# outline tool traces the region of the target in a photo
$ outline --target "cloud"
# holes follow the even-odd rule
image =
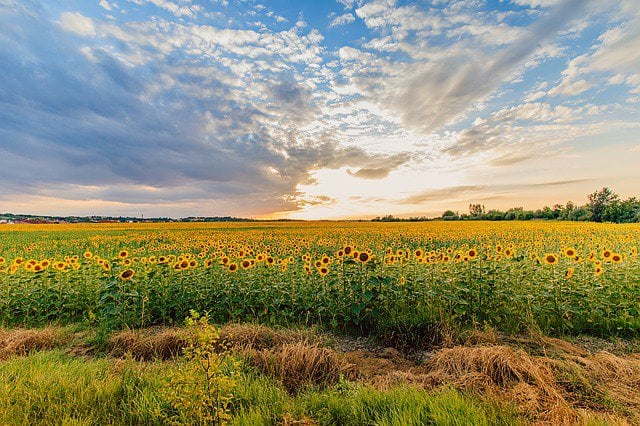
[[[112,6],[105,0],[100,0],[99,5],[105,9],[105,10],[110,11],[112,10]]]
[[[378,156],[378,158],[373,158],[365,164],[364,164],[362,168],[355,172],[347,169],[347,173],[351,176],[366,179],[381,179],[387,177],[390,172],[407,163],[410,159],[410,154],[397,154],[389,157],[385,156]]]
[[[81,13],[65,12],[60,15],[60,26],[65,30],[77,34],[81,36],[95,36],[95,26],[92,19],[84,16]]]
[[[329,27],[329,28],[333,28],[339,26],[345,25],[351,23],[355,21],[355,17],[350,13],[347,13],[336,17],[330,22]]]
[[[458,118],[476,102],[480,101],[503,83],[508,76],[525,60],[537,50],[541,43],[551,38],[583,10],[584,4],[583,0],[569,0],[562,3],[532,25],[524,35],[507,48],[488,58],[484,55],[476,54],[453,56],[416,68],[408,80],[393,82],[404,89],[398,92],[393,101],[393,106],[402,113],[405,123],[419,129],[425,133],[429,133]]]
[[[158,21],[150,24],[134,24],[120,32],[110,24],[90,20],[79,14],[62,15],[58,26],[45,9],[33,6],[30,17],[17,10],[11,11],[15,26],[0,27],[0,59],[0,180],[7,185],[0,190],[0,197],[32,196],[88,202],[119,202],[128,205],[160,206],[169,214],[226,214],[247,215],[296,210],[307,202],[295,187],[310,180],[310,171],[322,168],[337,169],[344,167],[393,169],[409,159],[405,157],[385,167],[384,158],[357,147],[344,147],[316,120],[318,103],[293,67],[283,63],[282,71],[273,72],[253,55],[288,56],[296,62],[296,54],[319,42],[313,31],[301,36],[298,29],[282,33],[238,33],[244,40],[210,28],[211,44],[201,46],[203,27],[195,27],[192,33],[183,31],[183,27]],[[199,47],[198,53],[182,58],[170,54],[176,46]],[[90,21],[97,36],[91,44],[70,35],[89,34]],[[227,67],[219,49],[233,51],[233,68]],[[251,43],[265,50],[242,50]],[[313,55],[298,60],[314,63]],[[139,55],[144,55],[144,61],[132,61]]]
[[[157,7],[169,12],[177,17],[195,17],[197,13],[200,9],[200,5],[192,5],[188,6],[184,5],[179,5],[173,2],[166,0],[128,0],[134,3],[140,5],[148,4],[152,4]]]
[[[452,156],[468,156],[483,153],[492,153],[499,156],[491,160],[491,164],[498,166],[510,165],[533,158],[541,155],[536,152],[544,147],[545,155],[549,155],[549,146],[567,140],[572,136],[574,128],[568,124],[578,117],[573,109],[559,105],[554,107],[546,103],[525,103],[509,108],[504,108],[493,113],[488,119],[478,120],[470,127],[462,131],[455,142],[443,148],[442,152]]]
[[[431,201],[449,201],[452,199],[457,199],[461,197],[467,197],[471,194],[486,188],[486,186],[480,185],[468,185],[464,186],[457,186],[445,188],[428,190],[412,195],[396,202],[399,204],[420,204]]]
[[[527,186],[538,187],[548,187],[557,186],[572,185],[570,184],[585,182],[593,180],[591,179],[571,179],[569,180],[563,180],[547,182],[531,184]]]
[[[575,96],[582,93],[587,90],[591,87],[585,80],[581,79],[576,81],[564,81],[559,85],[555,87],[548,91],[548,94],[552,96],[562,95],[565,96]]]
[[[337,0],[338,3],[342,5],[343,5],[345,10],[352,9],[357,4],[361,4],[362,2],[362,0]]]
[[[593,180],[591,179],[573,179],[534,183],[494,185],[465,185],[434,189],[427,190],[396,201],[397,204],[423,204],[429,202],[449,202],[470,200],[499,198],[499,194],[502,192],[522,191],[532,187],[543,188],[570,185]]]
[[[537,8],[541,8],[540,7],[544,8],[554,6],[558,4],[561,0],[510,0],[515,4],[522,6]]]

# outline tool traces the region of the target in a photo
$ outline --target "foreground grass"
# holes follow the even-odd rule
[[[25,357],[15,357],[0,363],[0,424],[164,424],[171,417],[177,418],[175,410],[166,392],[167,379],[176,373],[175,362],[142,362],[129,359],[86,359],[74,357],[58,350],[33,353]],[[508,406],[484,401],[449,388],[434,392],[425,392],[413,387],[400,386],[384,391],[365,385],[343,381],[326,389],[308,388],[297,394],[291,394],[279,382],[246,370],[238,380],[229,423],[240,425],[267,425],[298,421],[304,424],[327,424],[356,425],[369,424],[392,425],[453,424],[513,424],[521,421]]]
[[[349,339],[335,346],[342,337],[326,335],[312,329],[276,329],[254,324],[230,324],[218,329],[199,319],[190,326],[113,332],[102,346],[95,346],[95,331],[76,327],[0,330],[0,424],[227,424],[250,425],[287,424],[329,425],[496,424],[637,424],[640,419],[640,362],[636,341],[588,341],[586,345],[541,336],[501,335],[484,332],[432,349],[424,361],[414,361],[396,349],[381,347],[350,347]],[[208,382],[222,391],[224,407],[212,410],[206,403]],[[211,381],[202,381],[205,365]]]

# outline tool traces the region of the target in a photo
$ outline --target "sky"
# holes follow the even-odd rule
[[[640,12],[637,0],[272,0],[59,0],[0,0],[0,212],[64,215],[160,216],[164,217],[215,216],[318,219],[365,218],[390,214],[397,216],[438,216],[448,209],[466,212],[470,203],[484,204],[487,209],[538,208],[571,200],[582,205],[589,193],[607,185],[623,197],[640,196]]]

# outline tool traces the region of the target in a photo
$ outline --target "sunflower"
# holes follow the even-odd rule
[[[187,260],[185,259],[180,262],[178,262],[180,269],[184,270],[189,268],[190,264],[191,263]]]
[[[86,259],[90,259],[94,256],[93,255],[91,252],[87,251],[83,253],[83,257]]]
[[[477,257],[477,253],[478,254],[476,249],[472,248],[467,251],[466,256],[470,260],[474,259]]]
[[[127,250],[121,250],[118,254],[119,257],[124,259],[124,258],[128,257],[129,254]]]
[[[361,252],[358,256],[358,260],[363,263],[367,263],[370,259],[370,257],[369,253],[365,252]]]
[[[569,279],[574,275],[575,269],[570,267],[566,272],[565,274],[565,278]]]
[[[251,263],[250,260],[246,259],[243,259],[241,263],[241,267],[245,270],[249,269],[251,267]]]
[[[575,249],[570,247],[571,248],[565,248],[564,251],[563,250],[565,256],[569,258],[574,258],[576,255],[576,251]]]
[[[596,276],[600,276],[603,272],[603,270],[602,266],[596,266],[594,272]]]
[[[611,256],[611,261],[617,264],[621,263],[623,259],[621,255],[616,253],[613,253]]]
[[[322,267],[318,270],[320,271],[318,271],[321,276],[325,276],[329,273],[329,269],[325,266]]]
[[[544,259],[545,263],[549,265],[554,265],[558,263],[558,256],[555,254],[551,253],[547,253],[546,255],[545,253]]]
[[[192,268],[196,268],[198,264],[199,263],[195,260],[190,260],[189,263],[189,267]]]
[[[122,280],[126,281],[130,279],[134,276],[134,272],[135,273],[133,269],[127,269],[122,272],[121,272],[119,276]]]
[[[602,252],[602,254],[603,258],[607,260],[612,256],[613,252],[610,250],[607,249]]]
[[[343,248],[343,250],[344,254],[348,256],[349,255],[351,254],[353,250],[352,246],[348,245]]]
[[[229,272],[233,273],[237,271],[238,269],[238,265],[235,263],[231,263],[228,267]]]

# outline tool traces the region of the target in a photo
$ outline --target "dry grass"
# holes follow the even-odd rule
[[[385,389],[401,383],[410,383],[429,389],[453,385],[458,389],[511,401],[517,404],[519,411],[533,422],[540,424],[640,424],[640,359],[639,355],[620,356],[604,351],[593,353],[559,339],[538,338],[534,341],[521,341],[536,356],[522,349],[506,345],[457,346],[450,348],[444,348],[434,353],[424,365],[408,366],[403,362],[379,359],[380,370],[367,367],[377,361],[369,356],[359,369],[371,383],[378,387]],[[355,359],[348,354],[350,360]]]
[[[280,330],[257,324],[230,324],[221,328],[220,333],[220,345],[226,348],[237,350],[261,350],[274,348],[286,344],[304,341],[321,341],[321,337],[311,331],[286,329]]]
[[[26,329],[0,330],[0,360],[8,358],[12,356],[21,356],[26,355],[34,351],[41,350],[51,349],[64,346],[69,343],[71,339],[71,335],[61,328],[57,327],[46,327],[43,329]]]
[[[120,357],[126,354],[131,354],[134,358],[142,360],[161,359],[169,359],[180,355],[183,349],[188,343],[187,329],[181,328],[162,328],[158,327],[141,330],[127,330],[114,334],[109,341],[109,351],[112,356]],[[280,347],[285,344],[307,340],[310,333],[302,331],[288,330],[276,330],[262,325],[248,324],[230,324],[221,328],[219,332],[218,348],[220,352],[228,350],[238,353],[253,350],[265,350]]]
[[[282,382],[288,391],[294,393],[308,385],[324,387],[337,383],[341,376],[354,378],[355,374],[352,365],[346,362],[341,356],[331,349],[321,347],[316,343],[311,343],[304,341],[288,343],[277,348],[258,350],[247,352],[250,365],[257,368],[265,374]]]
[[[179,328],[152,328],[143,330],[128,330],[116,333],[111,338],[108,345],[111,355],[119,357],[128,354],[139,360],[168,359],[175,357],[181,354],[182,350],[188,343],[186,334],[184,330]]]

